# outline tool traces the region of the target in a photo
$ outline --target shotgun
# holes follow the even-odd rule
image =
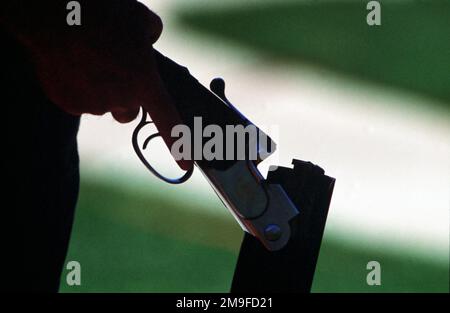
[[[186,69],[155,50],[155,55],[159,72],[165,86],[172,98],[183,123],[189,130],[194,131],[199,117],[204,125],[214,125],[215,129],[222,132],[224,139],[220,148],[228,158],[195,158],[195,151],[202,151],[207,143],[206,138],[197,143],[192,140],[189,155],[227,208],[246,233],[233,280],[232,291],[292,291],[309,292],[311,285],[335,180],[325,175],[323,170],[309,162],[293,160],[294,169],[280,167],[269,172],[268,177],[264,178],[257,168],[258,164],[269,156],[275,151],[276,143],[242,114],[238,110],[225,96],[225,82],[219,78],[212,80],[208,89],[198,82]],[[137,155],[150,172],[167,183],[180,184],[189,179],[194,169],[188,170],[182,177],[174,179],[163,176],[145,159],[143,152],[149,141],[157,137],[158,133],[149,136],[141,147],[138,142],[139,132],[151,122],[147,118],[147,114],[144,110],[141,120],[133,132],[132,143]],[[236,133],[227,132],[231,128],[244,130],[244,138],[240,141],[236,139]]]

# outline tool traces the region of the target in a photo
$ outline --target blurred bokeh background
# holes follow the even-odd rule
[[[366,23],[366,0],[331,1],[223,0],[157,0],[144,2],[161,16],[166,28],[155,48],[186,66],[206,86],[213,77],[222,76],[227,83],[228,98],[248,117],[278,140],[278,154],[261,165],[262,172],[271,164],[288,166],[292,158],[313,161],[337,179],[313,286],[313,292],[412,292],[449,292],[450,128],[450,1],[380,1],[382,26],[369,27]],[[200,173],[196,172],[191,180],[180,186],[167,185],[146,172],[132,150],[131,134],[138,121],[122,126],[109,117],[83,116],[79,138],[82,174],[80,195],[68,259],[80,262],[82,271],[82,286],[67,286],[63,275],[61,292],[118,292],[225,292],[229,290],[242,233]],[[177,172],[162,144],[151,147],[151,157],[164,172],[173,175]],[[379,261],[382,271],[382,286],[366,285],[366,264],[371,260]]]

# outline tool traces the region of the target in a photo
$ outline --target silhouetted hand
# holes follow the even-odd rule
[[[157,71],[152,46],[160,36],[162,29],[162,23],[159,17],[144,5],[134,0],[109,0],[79,1],[81,5],[81,26],[69,26],[66,22],[66,16],[69,12],[66,8],[67,1],[50,0],[36,1],[13,0],[13,4],[1,15],[2,21],[29,51],[42,87],[49,99],[69,114],[79,115],[86,113],[101,115],[109,111],[117,121],[124,123],[133,120],[138,113],[141,106],[149,113],[169,148],[173,142],[170,133],[172,127],[180,122],[178,115],[165,89]],[[180,166],[185,169],[191,166],[192,162],[180,161]]]

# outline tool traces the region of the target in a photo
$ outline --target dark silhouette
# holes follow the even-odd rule
[[[18,290],[56,292],[59,287],[59,280],[67,250],[78,192],[79,176],[77,145],[76,137],[81,113],[88,113],[100,115],[110,111],[118,122],[129,122],[135,118],[141,106],[150,114],[167,144],[171,140],[169,131],[177,119],[177,114],[159,77],[153,55],[152,45],[158,38],[162,30],[162,23],[158,16],[136,0],[113,0],[79,1],[82,9],[82,26],[70,26],[66,24],[67,2],[55,0],[33,1],[15,0],[2,2],[0,18],[2,49],[1,63],[2,67],[1,95],[4,118],[2,123],[3,149],[2,171],[3,175],[1,228],[2,232],[2,287],[7,290]],[[179,161],[180,166],[187,168],[192,167],[188,161]]]

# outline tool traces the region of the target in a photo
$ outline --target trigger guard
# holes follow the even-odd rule
[[[145,120],[146,113],[143,109],[143,116],[141,121],[139,125],[134,129],[132,137],[132,142],[135,152],[141,161],[148,170],[154,175],[158,178],[170,184],[179,184],[183,183],[189,179],[193,173],[194,167],[192,167],[187,171],[186,171],[184,175],[178,178],[169,178],[159,173],[147,160],[139,147],[138,140],[138,134],[142,128],[148,124],[153,123]],[[145,150],[149,142],[153,139],[161,135],[158,133],[154,133],[145,139],[142,149]]]

